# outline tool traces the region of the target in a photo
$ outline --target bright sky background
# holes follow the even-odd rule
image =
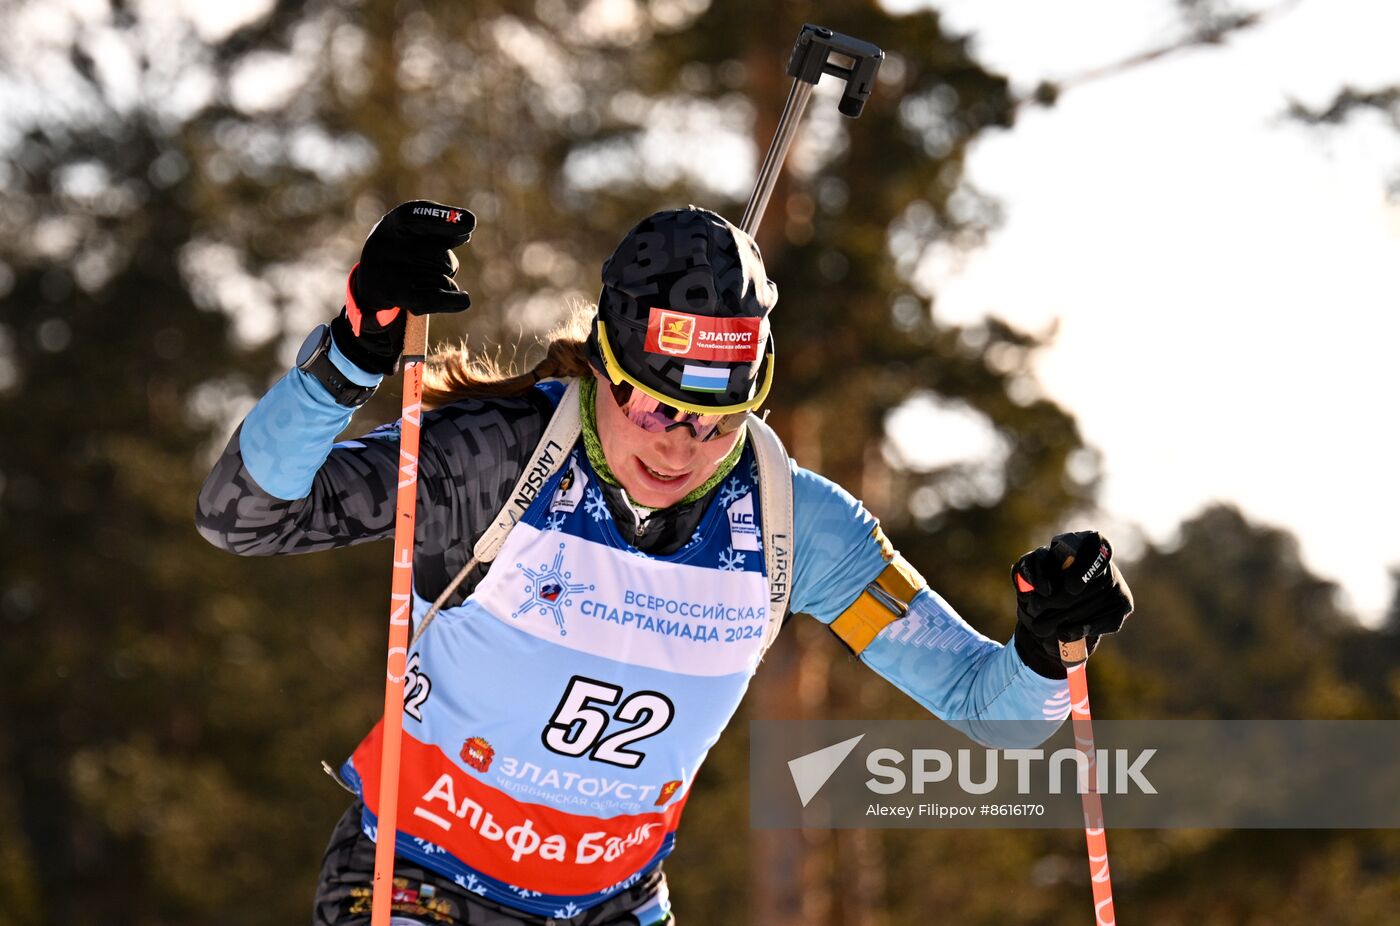
[[[1338,130],[1314,131],[1282,119],[1290,98],[1319,105],[1348,83],[1364,89],[1400,83],[1400,3],[1377,0],[1303,0],[1273,20],[1232,37],[1224,47],[1199,49],[1069,90],[1051,110],[1027,106],[1012,131],[986,133],[969,156],[970,181],[1002,203],[1007,220],[976,253],[931,261],[922,274],[943,321],[966,323],[993,313],[1031,331],[1059,330],[1035,366],[1042,389],[1071,410],[1105,461],[1102,523],[1125,541],[1139,528],[1155,541],[1169,541],[1176,525],[1215,499],[1235,502],[1252,518],[1287,528],[1300,537],[1309,567],[1341,583],[1363,619],[1378,619],[1392,594],[1387,567],[1400,564],[1400,495],[1393,463],[1400,379],[1400,202],[1386,202],[1385,183],[1400,171],[1400,132],[1372,117]],[[975,56],[1024,92],[1042,80],[1070,77],[1174,40],[1183,30],[1171,0],[944,0],[938,4],[951,31],[972,34]],[[936,426],[900,427],[902,446],[929,435],[928,457],[995,455],[978,423],[947,413]],[[204,35],[215,37],[265,10],[269,0],[179,1],[174,9],[148,0],[145,9],[193,17]],[[251,69],[260,85],[296,83],[270,61]],[[929,0],[885,0],[895,9]],[[820,127],[819,111],[805,120],[808,131]],[[70,0],[76,10],[96,0]]]
[[[1387,565],[1400,565],[1400,501],[1395,456],[1400,388],[1400,203],[1385,201],[1385,183],[1400,166],[1400,133],[1374,119],[1334,131],[1313,131],[1281,119],[1290,97],[1317,106],[1347,83],[1363,90],[1400,82],[1400,4],[1367,0],[1308,0],[1221,47],[1195,50],[1069,91],[1052,110],[1027,108],[1013,130],[985,136],[970,155],[970,179],[1004,204],[1006,222],[985,247],[962,261],[929,267],[939,319],[964,323],[992,313],[1033,331],[1059,320],[1058,337],[1035,368],[1045,391],[1075,413],[1088,440],[1105,455],[1104,509],[1110,517],[1142,526],[1153,540],[1169,540],[1176,524],[1214,499],[1233,501],[1254,519],[1286,527],[1300,537],[1308,566],[1340,582],[1363,619],[1378,620],[1391,595]],[[951,0],[938,4],[953,31],[975,34],[974,54],[1022,88],[1092,69],[1170,40],[1181,31],[1168,0],[1082,0],[1055,4],[1008,0]]]

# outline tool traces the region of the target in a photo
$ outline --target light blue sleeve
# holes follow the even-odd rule
[[[330,454],[336,436],[348,425],[354,410],[340,405],[314,376],[294,368],[273,386],[247,415],[239,434],[239,449],[248,472],[263,491],[279,499],[292,500],[304,498],[310,493],[315,475]],[[348,379],[360,386],[377,386],[383,377],[363,371],[349,361],[332,342],[330,354],[332,362]]]
[[[886,626],[859,656],[861,661],[944,721],[986,746],[1006,748],[1032,746],[1043,741],[1060,726],[1070,709],[1067,681],[1042,677],[1023,662],[1010,642],[1003,646],[975,631],[933,590],[925,588],[916,595],[907,614]],[[855,498],[834,483],[794,464],[794,583],[791,608],[830,625],[884,569],[887,563],[874,532],[878,522]]]

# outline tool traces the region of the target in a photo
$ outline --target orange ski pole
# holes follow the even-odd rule
[[[1071,717],[1076,746],[1087,759],[1086,786],[1082,794],[1082,802],[1096,926],[1116,926],[1113,903],[1105,828],[1100,795],[1098,791],[1098,773],[1085,668],[1088,656],[1087,640],[1082,639],[1059,643],[1061,662],[1066,668],[1071,704]],[[1063,556],[1060,569],[1068,570],[1075,561],[1074,551],[1063,541],[1054,545],[1055,552]]]
[[[427,317],[406,313],[399,467],[395,523],[393,565],[385,691],[376,849],[372,888],[371,926],[388,926],[392,899],[402,727],[404,688],[407,665],[412,599],[412,569],[414,545],[423,365],[426,353]]]
[[[1082,802],[1096,926],[1115,926],[1115,921],[1105,828],[1100,794],[1097,788],[1098,778],[1086,673],[1087,645],[1084,639],[1060,643],[1061,662],[1066,666],[1071,702],[1071,716],[1076,746],[1087,758],[1087,785],[1082,795]]]

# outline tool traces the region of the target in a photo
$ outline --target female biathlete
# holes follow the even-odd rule
[[[692,206],[650,215],[629,232],[605,264],[597,309],[551,339],[545,360],[525,375],[504,376],[454,350],[439,354],[429,368],[419,461],[413,643],[408,661],[397,834],[377,832],[380,726],[372,730],[338,772],[356,798],[332,834],[314,902],[314,924],[367,924],[375,839],[397,838],[393,922],[447,924],[648,924],[673,922],[662,867],[698,769],[734,713],[773,633],[790,612],[826,623],[864,663],[952,726],[997,746],[997,720],[1027,720],[1043,740],[1070,711],[1057,642],[1116,631],[1132,608],[1130,592],[1096,532],[1063,535],[1015,565],[1018,620],[1012,643],[1002,646],[974,631],[890,546],[874,517],[840,487],[791,461],[756,415],[774,379],[775,355],[767,318],[778,298],[753,239],[714,212]],[[331,324],[313,331],[293,368],[246,415],[198,497],[198,528],[208,541],[240,555],[300,553],[389,538],[393,529],[399,453],[397,424],[334,444],[356,409],[400,360],[406,313],[461,311],[471,300],[456,286],[453,248],[467,242],[475,220],[464,210],[419,200],[396,207],[374,227],[349,278],[345,306]],[[476,541],[504,513],[509,531],[494,558],[470,568]],[[541,440],[553,418],[575,413],[580,437],[564,446]],[[1065,549],[1105,568],[1061,572]]]

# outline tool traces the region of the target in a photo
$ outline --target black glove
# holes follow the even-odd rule
[[[1133,610],[1132,592],[1112,559],[1112,545],[1095,530],[1056,535],[1050,544],[1023,555],[1012,568],[1012,579],[1016,592],[1018,621],[1014,642],[1023,660],[1042,677],[1063,678],[1066,674],[1059,652],[1059,641],[1085,640],[1089,654],[1096,648],[1100,635],[1118,631]]]
[[[403,349],[406,321],[403,309],[416,315],[462,311],[470,306],[470,297],[453,282],[459,265],[451,249],[468,242],[477,220],[467,209],[425,201],[411,201],[395,207],[375,225],[364,245],[359,262],[349,275],[345,308],[330,326],[335,344],[352,363],[369,373],[392,374]]]

